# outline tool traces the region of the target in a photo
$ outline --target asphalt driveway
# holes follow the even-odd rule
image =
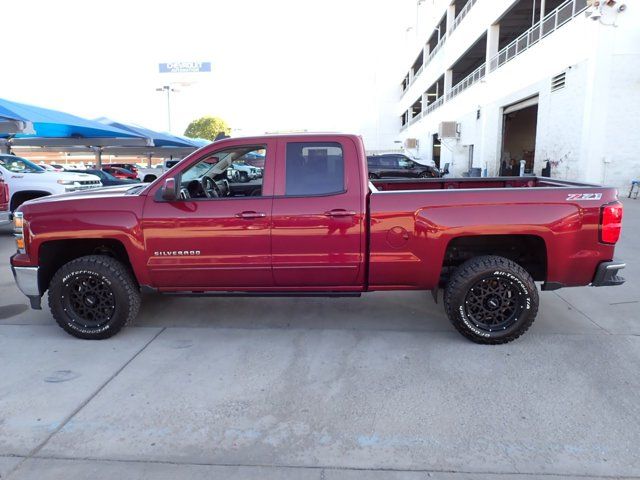
[[[617,288],[577,288],[543,293],[539,317],[530,331],[518,341],[502,346],[478,346],[463,339],[449,324],[441,308],[424,292],[388,292],[371,294],[360,299],[245,299],[145,297],[138,321],[112,339],[98,342],[81,341],[69,336],[54,324],[47,309],[33,312],[14,284],[7,263],[14,248],[9,228],[0,232],[0,479],[94,478],[357,479],[467,479],[640,477],[640,201],[627,200],[623,236],[616,253],[627,262],[627,284]]]

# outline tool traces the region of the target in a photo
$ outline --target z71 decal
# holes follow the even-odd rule
[[[566,199],[567,201],[584,200],[599,200],[603,197],[601,193],[592,193],[582,194],[576,193],[574,194],[568,194]]]

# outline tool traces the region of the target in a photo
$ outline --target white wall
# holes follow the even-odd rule
[[[419,156],[428,161],[431,156],[431,135],[436,132],[441,121],[460,122],[461,138],[442,142],[441,165],[450,162],[452,173],[460,174],[468,168],[467,145],[474,144],[474,166],[486,169],[491,176],[498,172],[502,137],[502,112],[504,107],[532,96],[539,95],[535,167],[538,174],[548,158],[552,163],[552,177],[626,186],[632,177],[640,177],[640,136],[637,132],[640,124],[640,27],[640,4],[630,2],[626,11],[617,16],[617,27],[604,25],[612,21],[612,16],[599,23],[580,15],[517,57],[486,76],[484,80],[470,87],[432,112],[400,132],[400,138],[418,138],[420,142]],[[398,103],[396,118],[449,67],[512,2],[479,0],[431,63],[417,79]],[[566,71],[566,87],[555,92],[550,91],[551,77]],[[476,113],[480,108],[480,119]]]

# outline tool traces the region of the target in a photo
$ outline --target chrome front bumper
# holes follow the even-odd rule
[[[11,268],[17,285],[21,292],[29,298],[32,308],[37,309],[41,309],[41,295],[38,282],[38,273],[39,267],[16,267],[12,266]]]

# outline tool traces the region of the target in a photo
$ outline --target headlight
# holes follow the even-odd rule
[[[72,185],[76,182],[69,180],[58,179],[57,182],[58,184],[65,185]]]
[[[24,224],[25,224],[22,212],[15,212],[13,217],[14,225],[14,235],[16,243],[17,251],[22,254],[26,253],[26,249],[24,237]]]

